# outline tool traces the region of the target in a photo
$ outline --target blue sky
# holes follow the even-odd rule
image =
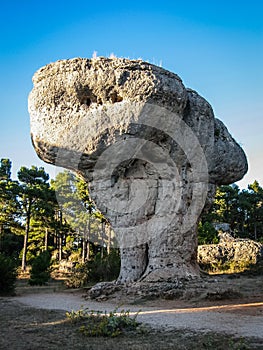
[[[57,60],[78,57],[91,57],[95,50],[99,56],[108,56],[112,53],[119,57],[140,58],[163,67],[176,73],[182,78],[185,85],[196,90],[210,102],[217,117],[225,123],[232,134],[245,150],[249,161],[249,174],[238,184],[244,188],[256,179],[263,185],[262,139],[263,129],[263,1],[210,1],[131,1],[91,1],[77,0],[73,1],[41,0],[0,0],[0,45],[1,49],[0,64],[0,116],[1,120],[0,135],[0,157],[12,159],[14,173],[22,166],[44,166],[51,176],[55,176],[56,170],[38,159],[31,144],[30,135],[29,116],[27,110],[27,98],[32,86],[32,76],[37,69],[44,65]]]

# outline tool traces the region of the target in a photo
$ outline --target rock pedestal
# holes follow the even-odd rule
[[[46,162],[74,170],[89,183],[90,194],[99,209],[110,222],[116,234],[121,250],[121,270],[118,282],[126,282],[139,280],[150,281],[173,281],[180,277],[198,276],[196,226],[203,209],[211,203],[216,185],[228,184],[241,179],[247,170],[247,162],[243,151],[231,136],[222,122],[215,118],[210,104],[196,92],[185,87],[177,75],[161,68],[139,60],[98,58],[90,59],[77,58],[53,63],[40,69],[33,77],[34,87],[29,97],[29,110],[31,118],[32,141],[38,156]]]

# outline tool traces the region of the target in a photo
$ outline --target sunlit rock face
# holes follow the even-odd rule
[[[242,269],[252,265],[258,263],[263,260],[263,245],[259,242],[254,241],[250,239],[236,239],[227,234],[227,238],[222,239],[222,235],[219,243],[217,244],[202,245],[198,246],[198,260],[201,267],[206,270],[210,271],[214,269],[216,272],[224,269],[225,271],[233,269],[233,267]]]
[[[211,107],[207,101],[196,92],[185,87],[177,75],[154,65],[138,60],[98,58],[88,59],[77,58],[69,60],[63,60],[47,65],[36,72],[33,78],[34,87],[29,96],[29,111],[31,118],[31,132],[33,145],[39,157],[47,162],[73,170],[82,176],[89,184],[90,194],[99,209],[111,223],[117,237],[121,252],[121,270],[118,282],[147,281],[172,281],[182,277],[200,276],[197,261],[197,238],[196,227],[202,211],[212,203],[216,185],[228,184],[241,179],[247,170],[247,162],[244,152],[231,136],[222,122],[215,118]]]

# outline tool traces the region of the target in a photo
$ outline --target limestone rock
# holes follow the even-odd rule
[[[120,290],[120,286],[117,285],[113,282],[100,282],[95,285],[88,291],[88,295],[90,299],[95,299],[99,301],[103,301],[103,299],[106,300],[108,296]],[[99,300],[96,298],[100,298]]]
[[[216,185],[225,184],[241,179],[247,170],[247,162],[244,152],[231,136],[222,122],[216,119],[209,103],[196,92],[185,87],[177,75],[154,65],[138,60],[97,58],[91,59],[76,59],[60,61],[42,67],[33,77],[34,87],[29,97],[32,142],[39,157],[47,162],[76,171],[90,184],[90,194],[99,209],[107,218],[115,231],[121,250],[121,270],[119,282],[126,282],[138,280],[151,281],[173,281],[180,277],[200,275],[197,261],[197,241],[196,226],[203,208],[209,206],[213,198]]]
[[[234,239],[231,235],[232,239],[226,239],[220,240],[219,244],[204,245],[198,246],[198,261],[201,267],[205,269],[217,268],[227,268],[232,266],[248,267],[249,265],[258,263],[259,261],[263,259],[263,246],[261,243],[248,239]]]
[[[227,232],[219,231],[218,233],[219,241],[220,243],[225,242],[231,242],[235,240],[235,239],[231,234]]]

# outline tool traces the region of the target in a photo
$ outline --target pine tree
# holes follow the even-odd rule
[[[226,223],[230,224],[231,231],[237,237],[251,238],[257,240],[263,240],[263,189],[256,180],[252,184],[248,185],[248,189],[240,191],[237,185],[225,186],[220,186],[217,190],[214,203],[209,212],[203,214],[199,226],[199,232],[202,237],[202,240],[206,241],[206,235],[210,236],[209,240],[213,236],[213,232],[209,228],[213,222]],[[203,225],[207,223],[205,228]]]
[[[10,159],[1,159],[0,166],[0,252],[3,252],[7,254],[17,256],[20,248],[20,237],[14,233],[18,233],[21,226],[18,219],[20,212],[19,204],[17,199],[18,189],[18,182],[11,179],[11,167],[12,165]]]
[[[19,200],[22,212],[22,216],[25,222],[25,229],[23,250],[22,257],[22,270],[25,271],[27,262],[27,257],[28,241],[30,232],[31,220],[35,213],[40,210],[41,206],[46,199],[48,195],[49,186],[48,179],[49,181],[49,176],[42,167],[38,168],[32,165],[31,169],[22,166],[17,175],[19,180]]]

